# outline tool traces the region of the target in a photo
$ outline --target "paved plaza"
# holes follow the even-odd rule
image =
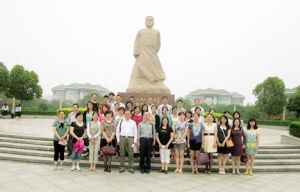
[[[123,174],[119,174],[117,169],[113,169],[111,174],[106,173],[100,168],[95,172],[89,172],[86,167],[82,167],[82,172],[71,172],[69,166],[65,166],[63,171],[53,171],[53,165],[37,164],[7,161],[0,161],[0,192],[20,191],[24,192],[37,191],[51,191],[55,192],[66,191],[87,191],[91,190],[104,191],[161,191],[159,192],[168,191],[184,191],[188,192],[197,191],[206,191],[204,192],[216,191],[229,192],[240,191],[270,192],[277,191],[295,192],[300,190],[300,173],[255,173],[253,177],[243,175],[239,176],[228,173],[225,175],[219,175],[215,173],[211,175],[199,174],[201,175],[193,175],[187,171],[181,175],[176,175],[171,172],[167,175],[153,171],[148,175],[144,174],[142,175],[137,171],[133,175],[127,172]],[[52,137],[52,133],[51,126],[54,119],[24,119],[18,120],[0,119],[0,133],[21,134],[29,136]],[[280,135],[289,133],[285,128],[270,129],[266,127],[260,128],[262,135],[262,145],[280,145]]]
[[[300,174],[295,173],[283,174],[257,174],[253,176],[234,176],[230,174],[224,175],[213,174],[209,176],[202,174],[196,176],[189,173],[185,173],[181,175],[170,174],[166,175],[157,172],[153,172],[148,175],[142,175],[138,173],[132,175],[129,173],[119,174],[115,169],[111,174],[104,173],[102,169],[92,173],[85,169],[80,172],[73,172],[69,171],[69,167],[65,167],[65,171],[52,171],[53,167],[48,165],[43,165],[23,163],[8,162],[0,161],[0,192],[23,192],[40,191],[44,192],[91,191],[126,191],[130,192],[139,191],[157,191],[176,192],[174,191],[198,192],[202,191],[209,192],[230,192],[240,191],[271,192],[279,191],[294,192],[299,191],[300,185]]]

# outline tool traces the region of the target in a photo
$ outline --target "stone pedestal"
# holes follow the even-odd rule
[[[152,98],[153,104],[157,105],[157,106],[162,103],[162,98],[163,96],[167,96],[168,98],[169,104],[174,105],[175,103],[175,95],[169,94],[157,94],[139,93],[134,93],[122,92],[117,93],[121,96],[123,104],[124,102],[124,105],[126,101],[128,101],[130,96],[134,96],[136,101],[135,105],[137,106],[141,106],[142,104],[146,103],[146,102],[148,98]]]

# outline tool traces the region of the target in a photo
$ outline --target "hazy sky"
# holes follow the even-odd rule
[[[113,91],[125,91],[128,85],[131,71],[135,61],[133,55],[133,47],[135,36],[138,30],[144,27],[144,18],[148,15],[155,16],[155,26],[161,33],[161,48],[159,56],[167,77],[165,83],[177,97],[185,95],[198,88],[221,88],[231,91],[236,91],[246,96],[246,103],[255,101],[252,91],[256,84],[261,82],[269,76],[278,76],[284,80],[286,87],[292,88],[300,84],[299,68],[300,60],[300,0],[254,0],[250,1],[232,0],[221,0],[217,1],[199,0],[102,0],[0,0],[0,61],[4,62],[9,68],[16,64],[20,64],[38,73],[45,95],[51,95],[51,88],[60,84],[68,84],[73,82],[82,83],[86,82],[103,85]]]

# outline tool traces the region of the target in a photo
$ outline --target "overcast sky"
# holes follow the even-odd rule
[[[102,0],[0,0],[0,61],[4,62],[10,69],[16,64],[20,64],[38,73],[45,95],[51,95],[51,88],[60,84],[68,84],[74,82],[99,84],[113,91],[125,91],[128,85],[131,71],[135,61],[133,57],[133,47],[135,36],[138,30],[144,27],[144,19],[148,14],[155,17],[155,28],[161,31],[161,48],[159,56],[167,77],[165,83],[177,97],[185,95],[198,88],[221,88],[230,91],[236,91],[246,96],[246,103],[253,103],[255,99],[251,92],[255,86],[269,76],[277,76],[284,80],[286,87],[293,88],[300,84],[299,66],[300,62],[300,0],[256,0],[248,1],[234,0],[204,1],[196,0]]]

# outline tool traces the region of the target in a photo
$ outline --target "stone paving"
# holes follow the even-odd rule
[[[166,175],[156,172],[152,172],[148,175],[142,175],[139,173],[131,174],[127,172],[120,174],[115,170],[111,173],[104,173],[102,169],[95,172],[89,172],[86,168],[79,172],[73,172],[69,171],[69,167],[65,167],[64,171],[54,171],[52,166],[0,161],[0,192],[30,192],[37,191],[48,192],[89,191],[126,191],[130,192],[139,191],[143,191],[178,192],[176,191],[197,192],[218,192],[216,191],[224,192],[228,191],[233,192],[238,191],[251,192],[275,192],[279,191],[294,192],[299,191],[300,185],[300,174],[293,173],[279,174],[256,174],[252,177],[248,176],[237,176],[229,174],[225,175],[212,174],[210,176],[202,174],[198,175],[193,175],[189,173],[184,173],[181,175],[176,175],[172,173]]]

